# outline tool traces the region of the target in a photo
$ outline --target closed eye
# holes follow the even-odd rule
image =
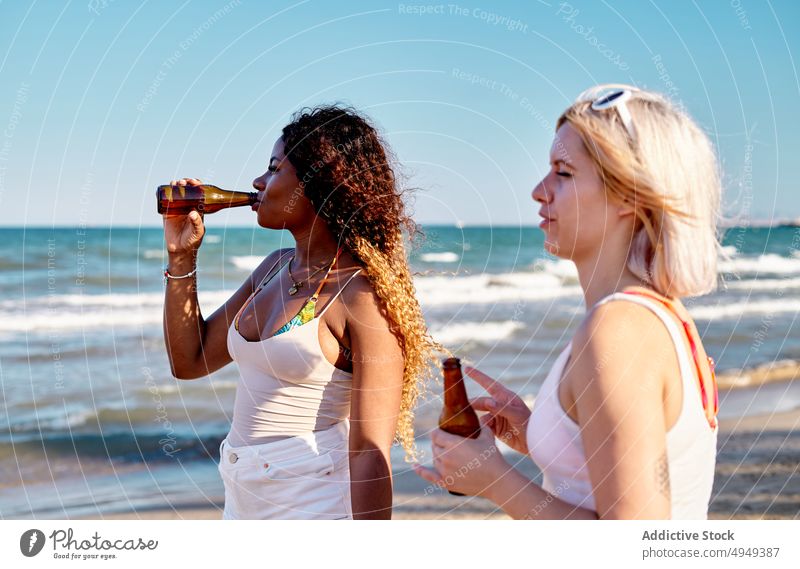
[[[561,172],[556,172],[557,175],[560,176],[569,178],[572,177],[572,174],[568,172],[563,172],[563,171]]]

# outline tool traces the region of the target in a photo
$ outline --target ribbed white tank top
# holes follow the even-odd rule
[[[643,297],[622,293],[615,293],[597,302],[598,306],[612,300],[630,301],[646,307],[659,317],[669,332],[677,353],[682,381],[682,408],[676,423],[667,433],[667,451],[670,479],[672,519],[706,519],[713,483],[718,429],[710,427],[704,412],[695,374],[693,361],[685,346],[682,333],[675,322],[664,309]],[[537,395],[527,429],[527,442],[531,457],[543,473],[543,489],[572,504],[592,510],[596,509],[579,427],[562,408],[558,396],[558,386],[571,351],[571,342],[558,357]]]
[[[359,274],[360,268],[345,283],[313,320],[282,333],[259,341],[247,341],[232,323],[228,331],[227,344],[229,354],[239,367],[240,378],[237,384],[232,423],[228,439],[232,447],[261,444],[277,437],[297,436],[328,428],[350,416],[352,374],[339,369],[329,362],[323,353],[318,339],[320,319],[353,278]]]

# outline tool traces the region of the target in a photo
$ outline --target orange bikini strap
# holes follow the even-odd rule
[[[315,292],[309,300],[309,302],[316,302],[324,286],[327,282],[330,274],[333,269],[334,268],[343,249],[344,248],[339,248],[330,266]]]
[[[700,360],[691,324],[682,318],[669,299],[649,291],[621,291],[625,294],[630,294],[649,298],[662,304],[670,310],[682,324],[690,345],[700,387],[702,403],[706,417],[712,429],[717,426],[717,416],[719,407],[718,390],[715,374],[715,362],[710,356],[706,356],[710,370],[710,377],[704,374],[700,364]]]

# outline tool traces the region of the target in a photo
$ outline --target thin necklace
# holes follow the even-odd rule
[[[298,282],[294,278],[292,274],[291,269],[292,263],[294,259],[294,255],[290,260],[288,266],[288,271],[290,279],[292,283],[291,287],[288,289],[288,293],[290,296],[294,296],[304,284],[308,282],[317,274],[326,267],[330,265],[330,263],[323,265],[317,269],[307,277]]]

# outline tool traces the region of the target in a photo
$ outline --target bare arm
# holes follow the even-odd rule
[[[173,375],[180,379],[194,379],[208,375],[232,361],[227,349],[227,332],[233,318],[282,251],[276,251],[267,256],[259,266],[229,299],[207,319],[203,318],[197,298],[197,275],[183,279],[168,279],[166,286],[163,326],[166,347]],[[188,274],[196,268],[196,257],[205,232],[202,217],[195,212],[189,215],[164,216],[165,239],[168,252],[168,270],[171,275],[178,276]],[[196,185],[201,182],[196,179],[182,179],[175,183],[182,185]]]
[[[510,465],[493,486],[489,488],[484,496],[500,506],[513,519],[595,520],[599,517],[593,510],[576,506],[559,498],[559,492],[549,493],[543,489]]]
[[[402,394],[404,363],[403,354],[397,339],[389,329],[388,323],[380,311],[378,298],[365,278],[359,277],[345,290],[349,312],[348,327],[353,357],[353,384],[351,404],[351,427],[349,444],[352,504],[355,519],[390,519],[392,510],[392,477],[390,451],[395,432]]]
[[[572,365],[567,368],[566,375],[575,377],[575,406],[598,515],[602,519],[653,519],[670,518],[671,502],[666,444],[666,424],[663,398],[667,366],[676,360],[673,345],[668,333],[657,317],[648,310],[628,302],[612,302],[595,309],[575,337]]]
[[[180,379],[190,379],[202,376],[194,371],[196,360],[201,349],[205,324],[197,301],[196,276],[178,280],[168,279],[166,283],[163,327],[166,348],[173,376]],[[187,274],[196,268],[196,250],[178,253],[169,252],[168,272],[175,276]],[[169,221],[165,219],[165,224]]]
[[[163,322],[165,342],[173,375],[179,379],[194,379],[206,376],[223,367],[232,361],[227,349],[227,337],[228,329],[235,315],[283,251],[276,251],[267,256],[232,296],[207,319],[203,318],[197,298],[196,276],[188,279],[175,280],[169,279],[166,286],[164,316]],[[168,269],[172,275],[181,275],[190,272],[195,268],[194,256],[169,254]]]

